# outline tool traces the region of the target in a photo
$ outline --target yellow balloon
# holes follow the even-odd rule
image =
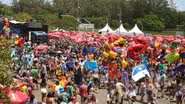
[[[61,86],[65,87],[66,80],[64,79],[59,82]]]
[[[94,55],[92,53],[89,58],[90,58],[91,61],[94,57]]]
[[[109,43],[107,42],[105,42],[104,46],[107,47],[109,46]]]
[[[104,51],[103,54],[103,56],[107,58],[108,56],[109,58],[109,54],[108,53]]]
[[[154,45],[155,48],[157,48],[161,45],[160,44],[159,42],[155,42]]]
[[[114,45],[119,45],[119,43],[120,42],[116,41],[115,40]]]
[[[128,66],[128,62],[127,62],[124,60],[123,59],[121,63],[124,68],[126,68]]]
[[[89,60],[92,60],[94,58],[94,54],[90,53],[88,55]]]
[[[27,93],[27,86],[23,86],[21,89],[21,90],[23,93]]]
[[[119,45],[120,44],[124,44],[125,42],[125,38],[124,40],[121,36],[118,40]]]
[[[116,52],[112,51],[111,52],[110,50],[109,55],[111,58],[116,58],[117,54]]]
[[[112,49],[114,47],[114,43],[110,43],[112,44],[109,44],[109,48]]]

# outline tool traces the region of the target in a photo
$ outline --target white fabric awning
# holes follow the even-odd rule
[[[119,28],[115,30],[115,33],[124,34],[128,33],[127,32],[127,31],[123,26],[123,24],[121,24]]]
[[[8,22],[15,24],[24,24],[26,22],[20,22],[15,20],[11,20]]]
[[[144,34],[138,27],[136,23],[134,27],[134,28],[129,31],[128,34],[143,35]]]
[[[104,34],[107,33],[113,33],[114,32],[110,27],[108,23],[107,23],[105,27],[99,30],[98,32],[100,32]]]

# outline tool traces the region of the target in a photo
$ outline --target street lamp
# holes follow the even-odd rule
[[[69,15],[61,15],[62,17],[67,16],[65,17],[70,17],[77,21],[76,27],[75,27],[77,30],[77,24],[81,24],[81,23],[78,18],[73,17],[75,16]]]

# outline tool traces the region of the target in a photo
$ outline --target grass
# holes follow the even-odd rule
[[[144,31],[144,33],[149,34],[162,35],[175,35],[176,33],[176,31],[164,31],[160,32],[150,31]]]

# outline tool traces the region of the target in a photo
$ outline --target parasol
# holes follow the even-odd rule
[[[183,72],[185,69],[185,64],[180,63],[180,65],[179,63],[175,69],[175,72]]]
[[[48,33],[48,37],[50,38],[57,39],[61,37],[57,34],[53,33]]]
[[[39,45],[34,49],[39,50],[43,50],[48,49],[48,45],[44,45],[43,44]]]
[[[25,94],[19,91],[10,91],[8,95],[8,96],[10,99],[10,104],[23,104],[29,99],[28,95]]]

